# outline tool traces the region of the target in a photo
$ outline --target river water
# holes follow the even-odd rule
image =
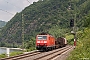
[[[7,48],[1,48],[0,46],[0,54],[7,53]],[[19,50],[10,49],[10,52],[17,51],[21,51]]]

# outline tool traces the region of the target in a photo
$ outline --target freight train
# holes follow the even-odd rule
[[[67,40],[66,39],[62,37],[58,37],[57,39],[53,36],[49,34],[45,33],[41,33],[37,35],[36,38],[36,48],[37,50],[41,50],[45,51],[52,50],[57,48],[66,46],[67,44]]]

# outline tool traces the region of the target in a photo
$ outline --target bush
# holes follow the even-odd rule
[[[26,49],[27,52],[30,51],[36,50],[36,48],[34,47],[30,47],[32,48]]]
[[[73,45],[74,43],[74,36],[71,34],[66,34],[66,38],[68,42],[68,44]]]

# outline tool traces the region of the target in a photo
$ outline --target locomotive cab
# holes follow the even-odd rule
[[[39,50],[48,50],[54,47],[55,45],[55,38],[52,36],[48,34],[46,35],[42,34],[44,35],[37,35],[36,38],[36,49]]]
[[[45,36],[40,35],[42,36],[39,35],[35,38],[37,38],[36,42],[38,43],[35,45],[39,46],[38,45],[44,46],[42,45],[47,45],[47,38],[48,36],[43,35]]]
[[[48,36],[46,35],[37,35],[36,40],[36,48],[39,50],[43,49],[47,46],[47,42]]]

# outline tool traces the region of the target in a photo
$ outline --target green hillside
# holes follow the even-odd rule
[[[70,25],[69,27],[70,19],[74,18],[72,19],[76,19],[76,24],[77,22],[76,26],[79,27],[79,30],[83,28],[82,27],[85,25],[83,23],[85,19],[85,15],[86,16],[89,14],[90,10],[89,0],[74,0],[76,1],[72,0],[71,1],[69,0],[40,0],[37,2],[35,2],[31,5],[27,7],[19,13],[16,14],[6,25],[1,31],[0,36],[0,43],[1,41],[0,46],[18,47],[16,46],[21,45],[23,40],[22,39],[22,28],[24,31],[23,30],[24,36],[24,42],[28,42],[29,41],[34,42],[34,43],[31,43],[31,45],[36,46],[34,45],[35,43],[35,36],[39,33],[42,32],[47,32],[55,36],[56,37],[61,36],[65,36],[66,33],[70,33],[71,29]],[[69,11],[69,6],[71,6],[71,8]]]

